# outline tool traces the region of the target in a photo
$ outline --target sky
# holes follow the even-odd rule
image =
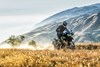
[[[35,25],[36,24],[39,22],[40,22],[46,18],[57,13],[62,11],[68,9],[75,7],[80,7],[89,5],[97,3],[100,3],[100,0],[0,0],[0,42],[4,40],[10,36],[11,35],[18,35],[31,31]]]

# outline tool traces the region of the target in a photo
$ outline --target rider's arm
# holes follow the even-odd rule
[[[66,28],[64,32],[62,33],[66,34],[70,34],[71,32]]]
[[[66,29],[68,33],[71,33],[68,29],[67,27]]]
[[[61,26],[59,26],[56,30],[56,32],[60,32],[60,30]]]

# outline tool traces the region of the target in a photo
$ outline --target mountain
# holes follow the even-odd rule
[[[56,33],[56,31],[55,31],[58,26],[62,24],[63,20],[64,21],[68,22],[68,28],[72,30],[73,30],[73,31],[75,34],[74,38],[76,39],[73,41],[78,42],[100,42],[100,3],[97,4],[90,5],[88,6],[80,7],[76,7],[71,9],[65,10],[54,15],[50,17],[49,17],[38,24],[37,24],[35,29],[23,35],[27,36],[26,37],[26,41],[29,40],[33,39],[34,40],[37,42],[43,43],[47,43],[49,42],[51,43],[54,38],[57,38]]]

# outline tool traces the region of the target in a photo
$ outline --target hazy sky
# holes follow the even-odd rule
[[[74,7],[87,5],[96,3],[100,3],[100,0],[0,0],[0,15],[51,15],[57,12],[59,12],[66,9]]]
[[[100,3],[100,0],[0,0],[0,42],[3,37],[5,39],[12,34],[14,34],[18,35],[29,31],[33,29],[32,28],[34,25],[35,24],[52,15],[61,11],[71,8],[75,7],[79,7],[92,4],[99,3]]]

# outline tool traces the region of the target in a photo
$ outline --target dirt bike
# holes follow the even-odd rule
[[[65,48],[68,49],[75,49],[75,45],[73,41],[74,38],[73,37],[74,34],[72,33],[67,34],[69,33],[65,34],[64,33],[62,37],[61,38],[63,43],[63,45],[59,39],[54,39],[54,41],[52,42],[54,46],[54,49],[58,49],[57,50]]]

